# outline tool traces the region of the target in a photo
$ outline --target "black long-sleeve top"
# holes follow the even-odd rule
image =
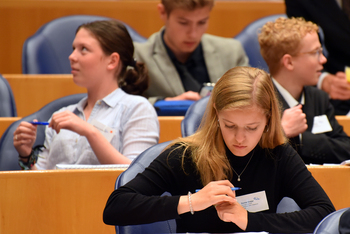
[[[241,190],[236,191],[236,196],[265,191],[267,198],[269,210],[255,213],[248,212],[248,223],[246,231],[261,231],[289,233],[294,232],[312,232],[318,223],[328,214],[335,210],[327,195],[308,170],[298,154],[288,143],[269,151],[258,146],[250,153],[243,157],[236,157],[227,149],[227,156],[233,169],[239,174],[247,164],[252,152],[255,152],[250,162],[241,176],[241,181],[237,181],[236,175],[230,180],[235,187],[241,187]],[[185,156],[184,170],[181,165],[182,147],[174,150],[174,146],[158,156],[143,173],[139,174],[131,181],[113,192],[107,202],[104,212],[104,223],[112,225],[131,225],[148,223],[172,219],[176,219],[177,232],[209,232],[213,233],[224,232],[225,233],[243,231],[233,223],[220,220],[214,207],[212,206],[202,211],[195,212],[192,216],[190,212],[180,215],[176,212],[180,196],[192,192],[203,187],[198,173],[187,152]],[[279,202],[285,196],[293,198],[303,210],[290,213],[276,214],[276,209]],[[159,196],[166,191],[170,192],[172,196]]]

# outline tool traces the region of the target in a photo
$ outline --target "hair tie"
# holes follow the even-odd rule
[[[131,64],[126,67],[126,70],[133,69],[135,69],[136,71],[137,66],[136,68],[137,60],[134,58],[131,63]]]
[[[137,60],[134,58],[131,65],[132,66],[135,68],[136,68]]]

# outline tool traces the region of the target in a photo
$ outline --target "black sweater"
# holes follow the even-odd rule
[[[248,212],[248,223],[246,231],[255,231],[280,232],[286,233],[291,232],[312,232],[318,223],[328,214],[335,210],[331,202],[321,187],[312,176],[297,153],[289,144],[279,146],[272,150],[266,150],[257,146],[251,161],[241,176],[241,182],[236,181],[238,176],[234,175],[231,181],[234,186],[243,188],[236,192],[236,196],[248,194],[265,190],[270,210],[254,213]],[[131,225],[148,223],[172,219],[176,219],[177,232],[237,232],[242,230],[233,223],[224,222],[220,220],[214,207],[210,207],[202,211],[196,212],[192,216],[189,212],[178,216],[177,209],[180,196],[185,195],[190,191],[194,193],[196,189],[203,188],[199,175],[187,154],[185,158],[184,171],[181,166],[181,156],[184,148],[170,148],[159,155],[143,173],[139,174],[131,181],[113,192],[107,202],[104,212],[104,223],[112,225]],[[285,196],[293,198],[303,210],[290,213],[276,214],[276,209],[279,202]],[[237,173],[241,173],[250,158],[251,153],[244,157],[236,157],[227,149],[227,155],[231,165]],[[158,197],[166,191],[170,192],[173,196],[166,196]]]

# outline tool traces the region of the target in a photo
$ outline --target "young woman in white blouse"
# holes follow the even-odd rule
[[[23,169],[53,169],[58,163],[73,164],[128,164],[143,151],[158,142],[159,134],[159,125],[156,112],[150,103],[144,98],[140,96],[148,87],[148,79],[147,70],[143,63],[136,62],[133,57],[134,49],[132,40],[124,25],[117,21],[97,21],[81,25],[77,30],[73,45],[73,51],[69,58],[71,65],[74,83],[87,89],[87,96],[78,103],[64,108],[54,113],[46,129],[45,144],[35,164],[36,153],[32,150],[36,137],[36,125],[23,121],[14,132],[14,145],[19,153],[19,163]]]

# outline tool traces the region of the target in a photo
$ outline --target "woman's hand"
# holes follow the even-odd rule
[[[220,181],[215,181],[208,184],[198,192],[191,195],[191,202],[193,211],[198,211],[203,210],[213,205],[222,204],[220,203],[225,202],[232,203],[236,201],[235,196],[235,192],[231,190],[231,187],[235,187],[227,180]],[[190,211],[190,206],[188,196],[181,196],[178,207],[178,213],[181,214]]]
[[[170,101],[185,100],[190,100],[197,101],[201,99],[201,95],[200,97],[199,93],[192,91],[188,91],[186,92],[174,97],[169,97],[165,98],[166,101]]]
[[[31,153],[34,144],[36,139],[37,130],[37,126],[32,124],[28,122],[22,121],[14,132],[14,139],[13,137],[14,146],[18,152],[20,156],[29,156]],[[33,120],[36,121],[38,120]]]
[[[243,230],[246,230],[248,221],[248,212],[236,201],[232,202],[224,202],[217,205],[215,207],[217,211],[219,218],[225,222],[230,222],[234,223],[240,228]]]
[[[75,132],[80,135],[82,136],[86,136],[87,131],[92,125],[83,120],[73,113],[69,111],[62,111],[64,112],[55,113],[52,117],[49,126],[53,129],[58,133],[59,133],[61,129],[66,129]]]

